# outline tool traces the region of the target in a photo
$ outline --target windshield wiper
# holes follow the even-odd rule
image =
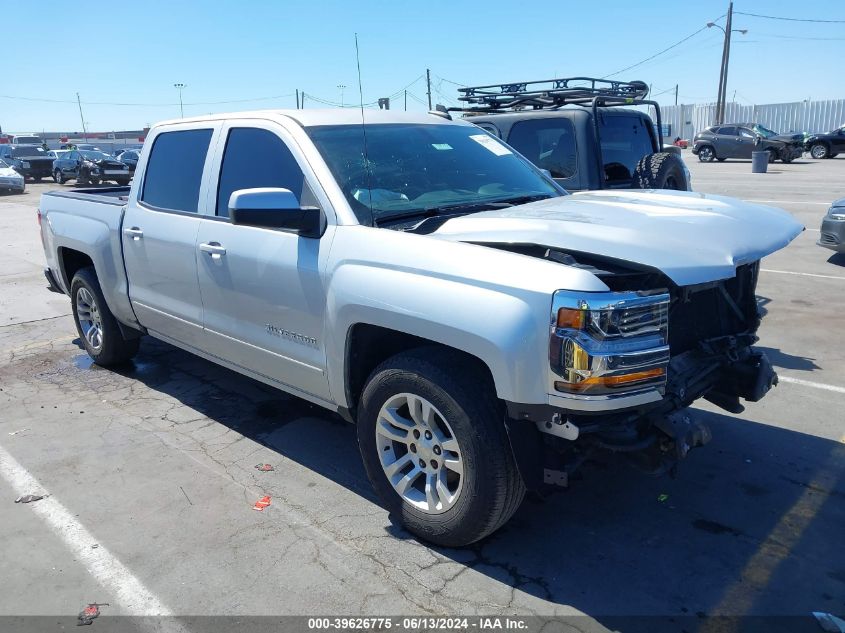
[[[407,213],[384,216],[375,220],[378,225],[417,218],[426,219],[439,216],[447,215],[451,217],[484,211],[510,207],[550,198],[550,194],[534,194],[514,197],[515,198],[498,199],[448,205],[433,206]]]

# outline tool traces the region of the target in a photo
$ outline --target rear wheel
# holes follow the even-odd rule
[[[824,159],[829,157],[830,153],[827,146],[822,143],[816,143],[811,146],[810,150],[810,154],[812,158],[817,159]]]
[[[100,366],[109,366],[123,363],[135,356],[139,348],[139,338],[127,340],[123,337],[116,320],[106,303],[93,267],[81,268],[75,275],[71,283],[71,299],[73,316],[80,339],[88,354]]]
[[[653,189],[688,190],[688,181],[683,161],[677,154],[662,152],[644,156],[637,164],[633,176],[633,184],[637,187],[643,189]]]
[[[698,153],[698,157],[701,162],[712,162],[716,157],[715,151],[713,147],[709,145],[704,145],[699,149]]]
[[[387,508],[408,530],[423,539],[442,546],[459,547],[478,541],[502,526],[517,509],[524,495],[524,486],[515,464],[494,390],[474,366],[448,351],[426,348],[394,356],[383,363],[372,373],[362,394],[357,423],[358,441],[368,477]]]

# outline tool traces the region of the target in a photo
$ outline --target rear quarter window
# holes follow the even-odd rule
[[[624,115],[610,115],[606,114],[600,116],[600,126],[601,146],[605,175],[608,182],[615,182],[631,180],[638,161],[643,157],[654,152],[654,147],[648,123],[643,117]]]
[[[147,163],[142,194],[140,200],[147,205],[160,209],[196,213],[198,209],[199,195],[204,165],[212,134],[212,129],[199,129],[160,133],[156,138]]]

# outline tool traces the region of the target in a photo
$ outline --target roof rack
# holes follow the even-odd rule
[[[558,108],[568,104],[588,105],[592,104],[605,105],[642,104],[649,91],[648,85],[641,81],[626,82],[586,77],[572,77],[555,79],[459,88],[459,101],[465,102],[468,106],[449,109],[473,112],[501,112],[505,110]]]

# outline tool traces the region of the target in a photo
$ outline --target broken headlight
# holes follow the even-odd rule
[[[669,294],[647,295],[629,292],[619,293],[589,293],[577,294],[559,290],[553,298],[550,341],[550,364],[554,392],[587,396],[604,396],[629,393],[649,388],[663,389],[666,381],[666,371],[669,359],[668,334]]]

